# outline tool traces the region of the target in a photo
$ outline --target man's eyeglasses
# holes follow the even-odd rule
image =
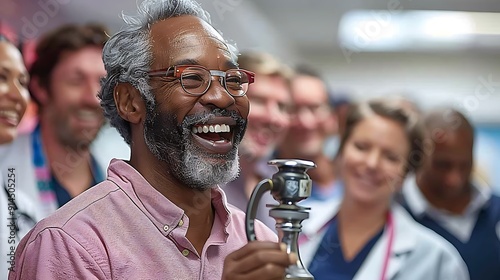
[[[176,66],[172,66],[166,69],[155,70],[148,72],[149,77],[173,77],[177,79],[180,79],[181,85],[185,92],[191,95],[200,96],[207,92],[211,84],[213,75],[219,77],[219,81],[230,95],[235,97],[244,96],[248,89],[249,84],[253,83],[255,74],[249,71],[241,69],[231,69],[226,71],[212,70],[207,69],[201,66],[187,65],[178,65]]]
[[[326,118],[332,111],[332,110],[328,104],[322,103],[324,104],[315,104],[305,105],[295,106],[292,111],[292,116],[298,117],[296,116],[302,115],[306,113],[312,114],[315,118],[320,119]]]

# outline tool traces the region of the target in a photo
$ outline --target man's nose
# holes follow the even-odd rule
[[[212,80],[210,86],[205,94],[202,95],[200,99],[200,103],[205,106],[213,106],[217,108],[224,109],[228,108],[235,104],[235,98],[225,89],[222,77],[212,76]],[[245,98],[243,97],[235,97],[237,98]]]
[[[295,112],[294,125],[301,128],[306,129],[310,129],[308,130],[314,129],[317,127],[317,123],[315,115],[310,110],[306,108],[301,108],[303,109],[300,109]]]

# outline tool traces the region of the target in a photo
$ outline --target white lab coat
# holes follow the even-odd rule
[[[439,235],[415,222],[407,212],[400,205],[392,205],[392,212],[394,231],[393,243],[386,275],[386,280],[469,280],[469,275],[466,265],[456,249],[447,241]],[[316,217],[308,223],[303,232],[309,239],[298,247],[300,256],[305,266],[309,266],[327,229],[321,227],[337,214],[340,204],[340,200],[336,202],[331,202],[323,206],[321,217]],[[388,234],[386,230],[374,246],[358,271],[353,280],[379,280],[382,272],[382,268],[388,245]]]

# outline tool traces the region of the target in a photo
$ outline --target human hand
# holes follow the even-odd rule
[[[286,245],[267,241],[252,241],[244,246],[240,249],[228,255],[225,260],[223,269],[222,280],[251,280],[260,279],[258,280],[284,279],[285,275],[285,270],[289,265],[294,264],[299,260],[295,253],[287,254],[286,249]]]

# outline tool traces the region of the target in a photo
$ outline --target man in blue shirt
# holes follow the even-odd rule
[[[452,109],[433,110],[422,117],[427,134],[427,142],[422,144],[425,148],[421,167],[416,171],[416,176],[409,179],[403,190],[403,203],[412,216],[420,223],[430,228],[445,238],[456,247],[467,264],[471,280],[477,280],[500,279],[500,198],[492,194],[490,188],[472,179],[474,132],[473,126],[462,113]],[[419,160],[418,154],[414,159]]]

